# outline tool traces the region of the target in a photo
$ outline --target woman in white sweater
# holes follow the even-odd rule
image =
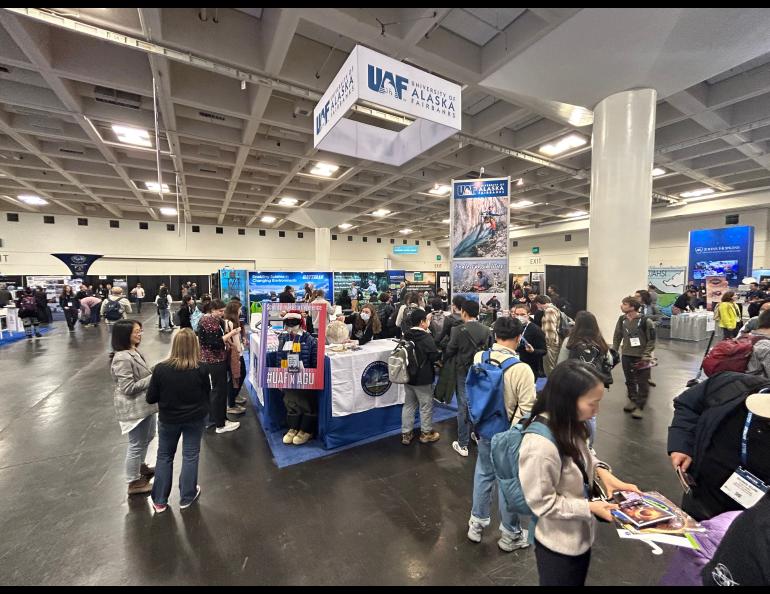
[[[616,490],[639,491],[636,486],[622,481],[614,476],[607,465],[599,461],[588,444],[589,430],[586,422],[598,413],[599,404],[605,392],[604,380],[593,366],[577,360],[569,360],[555,367],[526,424],[539,421],[547,425],[554,441],[536,434],[525,434],[521,445],[519,461],[519,478],[527,504],[538,519],[535,530],[535,551],[541,586],[583,586],[588,571],[591,549],[595,537],[596,519],[611,521],[611,511],[618,506],[603,500],[592,500],[594,480],[598,478],[609,495]]]

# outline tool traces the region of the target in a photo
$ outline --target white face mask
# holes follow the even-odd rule
[[[517,319],[523,324],[527,324],[529,321],[529,317],[527,316],[517,316]]]
[[[365,322],[368,322],[370,318],[371,317],[369,313],[361,313],[360,315],[361,319]]]

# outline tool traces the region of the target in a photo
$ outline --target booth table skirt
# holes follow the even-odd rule
[[[324,449],[334,449],[370,438],[400,430],[402,405],[395,405],[340,417],[332,417],[331,372],[331,365],[329,357],[325,357],[324,374],[324,390],[316,392],[319,402],[319,420],[318,437]],[[277,389],[262,389],[263,403],[257,398],[253,399],[259,420],[265,432],[277,431],[286,426],[286,416],[282,391]],[[255,386],[249,386],[249,390],[256,393],[259,389]]]
[[[685,313],[672,316],[671,321],[671,339],[687,341],[700,341],[705,340],[709,337],[710,332],[714,330],[714,318],[712,313],[694,314]]]

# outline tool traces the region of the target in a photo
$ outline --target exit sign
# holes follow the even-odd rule
[[[442,256],[440,255],[436,255],[436,261],[440,261],[442,260]]]
[[[532,247],[532,253],[535,254],[539,254],[540,252],[540,248],[538,247]]]

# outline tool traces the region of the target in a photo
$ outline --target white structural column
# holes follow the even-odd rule
[[[641,89],[614,94],[600,102],[595,110],[593,131],[590,208],[588,295],[588,309],[596,315],[605,338],[611,341],[622,298],[647,286],[648,274],[656,102],[657,92],[653,89]]]
[[[317,270],[324,271],[331,271],[331,228],[315,228],[315,265]]]

